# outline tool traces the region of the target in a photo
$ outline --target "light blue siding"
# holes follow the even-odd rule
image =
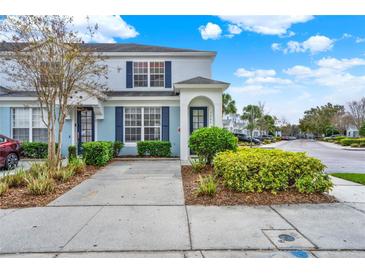
[[[170,115],[169,120],[170,118],[169,127],[169,131],[170,141],[172,146],[171,150],[173,156],[179,156],[180,154],[180,131],[179,133],[180,125],[180,107],[170,107]]]
[[[137,147],[135,146],[126,146],[122,148],[120,155],[126,156],[127,155],[135,155],[139,154],[137,152]]]
[[[96,120],[97,133],[96,140],[101,141],[115,141],[115,107],[104,107],[104,119],[99,120]]]
[[[68,153],[68,148],[71,144],[72,146],[72,121],[71,119],[67,119],[64,124],[62,134],[62,146],[61,151],[63,156],[66,157],[67,157]]]
[[[11,112],[10,107],[0,107],[0,133],[9,137],[11,136]]]

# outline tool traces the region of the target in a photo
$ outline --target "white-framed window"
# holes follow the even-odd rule
[[[161,140],[161,107],[126,107],[124,113],[124,143],[134,143],[139,141],[150,140]]]
[[[144,61],[142,62],[133,62],[133,83],[134,87],[165,87],[165,61],[158,61],[148,62]]]
[[[148,87],[148,62],[133,62],[133,73],[134,87]]]
[[[17,107],[12,109],[12,137],[17,140],[24,141],[44,142],[48,142],[48,133],[46,125],[43,122],[42,117],[41,108],[29,108]],[[47,119],[47,113],[43,108],[44,119]]]
[[[165,62],[150,62],[150,87],[164,87],[165,81]]]

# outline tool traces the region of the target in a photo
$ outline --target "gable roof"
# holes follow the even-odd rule
[[[148,45],[129,43],[82,43],[81,47],[97,52],[108,52],[112,53],[123,52],[136,53],[140,52],[157,53],[177,53],[182,52],[189,53],[209,53],[212,55],[216,55],[216,51],[192,50],[194,49],[176,48],[162,46]],[[14,47],[25,48],[29,43],[18,43],[0,42],[0,51],[11,51]]]
[[[221,81],[211,79],[199,76],[200,77],[195,77],[190,79],[175,83],[175,84],[192,85],[207,85],[214,84],[225,85],[229,85],[229,83]]]

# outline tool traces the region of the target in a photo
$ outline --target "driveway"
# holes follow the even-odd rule
[[[365,198],[348,196],[346,201],[337,204],[262,206],[185,206],[184,202],[179,161],[118,161],[109,165],[84,182],[45,207],[20,209],[0,210],[0,256],[7,257],[302,257],[365,257],[365,238],[362,233],[365,222]],[[343,187],[363,187],[356,185],[347,185],[346,181],[337,181]]]
[[[277,143],[278,144],[268,145],[270,148],[270,146],[289,151],[302,152],[307,152],[311,156],[315,157],[321,160],[327,167],[326,172],[330,173],[339,172],[343,172],[364,173],[365,169],[365,151],[353,151],[345,150],[338,146],[333,146],[333,145],[321,142],[308,140],[296,140],[292,141],[285,141]]]

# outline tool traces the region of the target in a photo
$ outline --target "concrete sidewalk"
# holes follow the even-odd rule
[[[300,258],[321,257],[365,257],[365,239],[363,231],[365,224],[365,197],[361,195],[363,187],[343,180],[335,180],[335,193],[353,193],[336,204],[313,204],[266,206],[185,206],[183,196],[179,161],[133,161],[113,163],[61,197],[46,207],[20,209],[0,210],[0,257],[194,257],[296,257]]]

